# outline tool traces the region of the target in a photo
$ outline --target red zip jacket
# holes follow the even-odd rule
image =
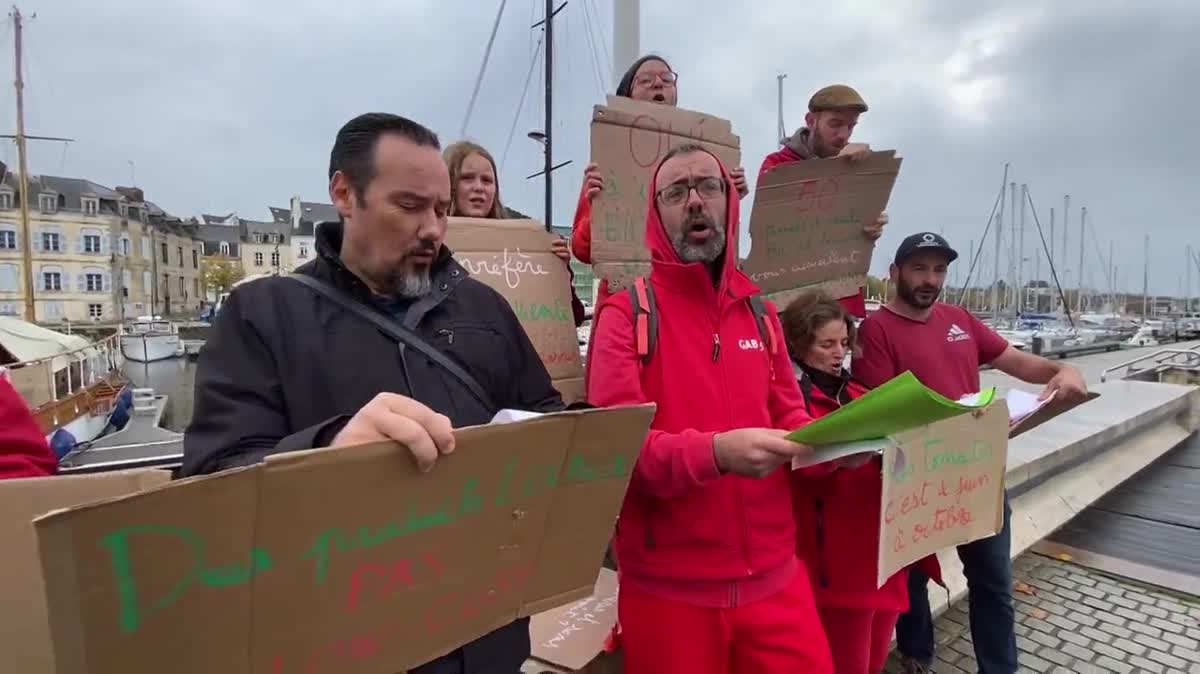
[[[40,431],[25,401],[15,389],[4,374],[0,373],[0,479],[48,476],[56,473],[57,461],[45,437]]]
[[[586,194],[586,179],[582,186],[572,227],[571,246],[572,254],[583,263],[592,265],[591,246],[591,203]],[[597,288],[594,306],[598,307],[611,295],[607,280],[601,278]]]
[[[767,155],[762,162],[758,176],[759,180],[769,170],[782,164],[805,160],[806,159],[789,146],[785,145],[780,150]],[[840,304],[852,315],[858,318],[865,318],[866,314],[865,299],[865,288],[861,288],[857,295],[853,295],[837,299]]]
[[[878,530],[882,484],[880,459],[876,458],[858,468],[837,470],[819,475],[798,471],[792,471],[794,511],[798,530],[797,553],[806,565],[817,605],[823,607],[907,611],[907,569],[896,573],[880,588],[876,589]],[[814,417],[821,417],[838,409],[841,405],[813,384],[809,393],[809,410]],[[847,382],[847,392],[853,400],[867,392],[865,386],[852,379]]]
[[[746,298],[759,290],[736,266],[739,206],[728,172],[724,167],[728,195],[727,246],[719,286],[715,288],[704,264],[683,264],[670,243],[651,199],[648,209],[646,239],[652,258],[650,280],[655,295],[658,320],[657,347],[647,364],[638,357],[629,293],[616,293],[598,308],[587,363],[588,401],[601,407],[654,401],[658,408],[626,494],[615,537],[622,581],[662,597],[699,606],[730,607],[768,597],[788,586],[800,568],[795,557],[795,530],[788,473],[784,468],[760,480],[719,473],[714,459],[713,438],[715,433],[746,427],[793,429],[810,421],[783,345],[772,355],[762,346],[759,330]],[[768,316],[776,335],[783,334],[774,308],[768,304]],[[653,180],[648,194],[657,191]]]
[[[836,470],[831,472],[792,471],[793,499],[797,530],[797,555],[805,562],[817,606],[845,609],[866,609],[904,612],[908,610],[907,568],[897,571],[882,587],[876,588],[879,519],[881,510],[882,460],[877,458],[857,468]],[[841,405],[813,384],[807,399],[812,417],[818,418],[837,410]],[[941,569],[935,556],[929,556],[915,565],[941,585]],[[857,380],[849,379],[846,390],[852,400],[862,396],[868,389]],[[796,368],[797,376],[803,372]]]

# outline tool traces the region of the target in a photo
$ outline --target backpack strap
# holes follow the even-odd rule
[[[767,311],[765,303],[759,293],[749,296],[748,300],[756,321],[760,334],[767,349],[769,355],[773,357],[777,351],[777,342],[773,324],[767,317]]]
[[[657,339],[657,320],[656,305],[652,287],[644,277],[639,276],[634,281],[633,285],[628,289],[631,299],[637,350],[638,354],[644,362],[648,361],[654,351]]]

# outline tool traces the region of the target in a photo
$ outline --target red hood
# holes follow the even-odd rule
[[[645,236],[646,244],[651,253],[654,278],[665,285],[694,289],[698,285],[711,287],[708,271],[703,263],[683,263],[673,246],[661,221],[656,204],[658,170],[651,177],[647,194],[648,203]],[[728,169],[718,158],[726,188],[727,200],[725,233],[726,243],[722,264],[721,277],[717,295],[723,297],[728,293],[739,299],[759,292],[757,286],[738,269],[738,246],[740,211],[739,200]]]

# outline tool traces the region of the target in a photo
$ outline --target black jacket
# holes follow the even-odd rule
[[[182,475],[207,474],[231,467],[256,463],[269,454],[326,446],[356,411],[381,392],[394,392],[413,397],[449,417],[455,427],[487,423],[497,410],[487,409],[458,379],[417,351],[403,348],[373,325],[290,278],[274,277],[246,283],[232,292],[210,331],[197,368],[193,419],[185,434]],[[472,279],[444,247],[432,270],[433,292],[413,304],[405,314],[404,325],[454,360],[481,384],[498,407],[546,412],[564,409],[562,399],[510,306],[496,291]],[[515,672],[529,653],[528,621],[522,619],[414,672]],[[295,271],[322,279],[370,305],[371,291],[339,261],[342,227],[339,223],[322,223],[317,232],[317,258]]]

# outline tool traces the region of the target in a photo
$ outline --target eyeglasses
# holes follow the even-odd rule
[[[635,78],[634,82],[639,85],[648,87],[653,85],[654,81],[658,79],[665,85],[673,85],[677,83],[678,77],[676,73],[668,71],[660,74],[647,74],[641,75]]]
[[[679,181],[659,190],[656,196],[664,203],[670,205],[679,205],[686,201],[691,190],[695,189],[700,197],[705,200],[714,199],[724,194],[726,189],[725,181],[721,178],[711,177],[705,177],[695,181]]]

